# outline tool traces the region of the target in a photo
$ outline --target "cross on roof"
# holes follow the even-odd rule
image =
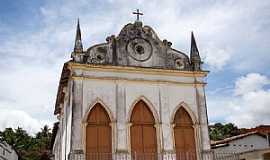
[[[134,11],[133,14],[136,14],[137,18],[137,20],[138,22],[140,17],[139,16],[144,14],[142,13],[140,13],[138,8],[135,13]]]

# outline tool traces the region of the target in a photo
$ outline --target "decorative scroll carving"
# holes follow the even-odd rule
[[[142,22],[138,21],[132,24],[128,24],[123,27],[118,36],[113,35],[106,38],[107,43],[99,44],[92,47],[88,49],[85,55],[84,59],[84,63],[99,64],[106,64],[128,66],[148,67],[153,68],[159,68],[181,70],[190,70],[191,66],[189,59],[189,57],[185,54],[172,48],[172,43],[166,40],[161,41],[157,35],[151,27],[147,26],[143,26]]]
[[[107,46],[98,46],[100,47],[96,47],[91,50],[90,49],[89,56],[87,59],[87,63],[96,64],[104,64],[106,61],[107,52],[108,52]]]

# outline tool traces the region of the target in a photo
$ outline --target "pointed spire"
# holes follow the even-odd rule
[[[75,41],[74,52],[77,53],[81,53],[83,51],[83,47],[81,39],[81,33],[79,19],[78,17],[77,25],[76,36]]]
[[[197,57],[197,55],[200,59],[199,53],[196,42],[193,32],[191,32],[191,44],[190,57],[192,58],[193,57]]]
[[[201,69],[200,65],[201,67],[202,62],[200,57],[198,48],[196,42],[193,32],[191,32],[191,44],[190,55],[191,63],[193,67],[194,70],[199,70]]]

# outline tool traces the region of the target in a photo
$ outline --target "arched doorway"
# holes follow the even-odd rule
[[[132,112],[131,119],[131,121],[132,125],[130,129],[131,143],[131,150],[134,157],[135,155],[137,159],[144,160],[149,160],[156,159],[157,155],[156,156],[157,150],[157,142],[155,124],[155,120],[151,111],[148,107],[145,102],[141,101],[139,101],[135,106]]]
[[[175,147],[177,159],[186,160],[195,160],[196,158],[196,150],[195,137],[193,125],[193,122],[190,116],[186,110],[182,107],[180,107],[177,111],[174,118],[174,129]]]
[[[101,104],[97,103],[91,110],[89,114],[87,119],[86,136],[86,160],[102,160],[109,159],[111,158],[112,144],[112,130],[110,124],[111,121],[106,111]]]

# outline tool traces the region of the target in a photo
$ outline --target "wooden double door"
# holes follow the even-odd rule
[[[130,121],[132,125],[131,124],[130,131],[130,136],[131,148],[132,156],[138,160],[156,160],[158,156],[157,155],[157,137],[155,125],[155,120],[153,114],[145,102],[139,101],[133,109]],[[97,103],[91,110],[88,116],[86,130],[86,160],[108,160],[112,159],[112,129],[110,125],[111,121],[106,111],[101,104]],[[175,143],[176,156],[178,160],[196,160],[196,151],[195,138],[193,126],[193,122],[191,118],[185,109],[181,107],[176,113],[174,119],[174,123],[175,125],[173,130]]]
[[[131,121],[132,125],[130,129],[131,145],[132,156],[136,159],[139,160],[152,160],[157,159],[157,139],[156,134],[155,121],[152,113],[148,107],[143,101],[139,101],[135,106],[132,112],[131,119]]]
[[[176,152],[177,160],[196,160],[196,152],[195,137],[194,133],[193,122],[187,111],[182,107],[175,113],[174,124],[175,124],[174,129],[175,148]]]
[[[102,104],[96,104],[91,110],[88,116],[86,131],[86,160],[110,160],[112,157],[111,152],[112,154],[112,130],[110,125],[111,121],[106,111],[101,105]]]

